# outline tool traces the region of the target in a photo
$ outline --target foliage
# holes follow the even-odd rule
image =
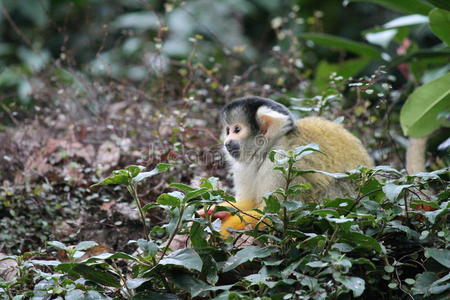
[[[419,295],[425,297],[447,293],[450,288],[448,269],[450,265],[448,245],[450,233],[446,225],[450,206],[448,181],[443,180],[443,176],[449,173],[448,169],[406,176],[391,167],[380,166],[373,169],[359,168],[346,173],[326,173],[335,178],[353,180],[357,185],[358,197],[342,199],[325,199],[323,204],[297,202],[295,197],[310,187],[290,185],[291,179],[315,170],[298,170],[294,163],[313,152],[320,151],[317,145],[307,145],[288,151],[274,151],[269,156],[286,180],[286,187],[277,190],[267,197],[262,222],[266,225],[264,229],[244,230],[225,240],[221,239],[217,222],[207,218],[198,217],[195,211],[200,208],[207,210],[223,201],[235,201],[218,188],[216,178],[204,179],[198,188],[180,184],[171,185],[180,190],[160,195],[156,202],[139,208],[143,211],[157,207],[168,212],[171,221],[163,227],[154,226],[148,235],[144,230],[144,239],[129,241],[136,245],[137,251],[132,255],[121,252],[85,255],[99,245],[94,242],[83,242],[71,247],[57,241],[49,242],[49,246],[67,254],[65,261],[36,259],[36,252],[8,258],[18,261],[21,271],[13,280],[1,282],[4,295],[56,295],[68,297],[97,297],[103,299],[119,296],[134,299],[149,297],[188,297],[224,299],[287,298],[320,299],[337,298],[346,295],[370,297],[406,298]],[[141,180],[168,169],[168,165],[160,165],[150,172],[143,172],[144,168],[134,165],[118,171],[98,184],[123,184],[136,196],[136,186]],[[188,234],[190,247],[170,251],[171,242],[176,235]],[[439,192],[434,196],[420,196],[422,190],[432,184]],[[168,235],[168,242],[163,243],[151,237],[162,230]],[[253,245],[241,248],[238,243],[242,237],[253,238]],[[25,292],[24,288],[34,282],[34,290]]]

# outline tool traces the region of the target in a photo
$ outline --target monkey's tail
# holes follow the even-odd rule
[[[412,174],[425,171],[425,157],[426,147],[428,136],[418,138],[410,138],[408,147],[406,153],[406,165],[407,173],[411,175]]]

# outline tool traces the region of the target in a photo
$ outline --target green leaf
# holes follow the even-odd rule
[[[138,175],[141,171],[145,169],[145,167],[143,166],[135,165],[131,165],[126,167],[127,170],[133,178]]]
[[[216,189],[219,181],[220,180],[216,177],[210,177],[207,179],[202,179],[202,184],[200,186],[204,188],[211,189]]]
[[[98,243],[94,241],[82,241],[75,246],[75,250],[80,251],[86,250],[98,245]]]
[[[223,272],[227,272],[234,269],[238,266],[248,261],[251,261],[256,258],[265,258],[278,250],[271,248],[262,248],[254,246],[249,246],[239,251],[233,256],[226,261],[223,266]]]
[[[180,266],[187,269],[191,270],[195,270],[199,272],[202,270],[203,263],[200,257],[194,249],[188,248],[184,248],[171,253],[162,259],[158,264],[165,265],[173,265]]]
[[[430,293],[430,288],[433,282],[437,281],[439,279],[436,275],[435,273],[429,272],[425,272],[416,276],[416,282],[413,288],[411,289],[414,295],[421,294],[428,296]]]
[[[386,196],[389,200],[393,201],[397,200],[398,197],[401,192],[406,188],[408,188],[412,186],[412,184],[404,185],[398,185],[390,183],[383,185],[382,189]]]
[[[357,54],[363,57],[368,57],[374,59],[381,59],[381,51],[375,47],[372,46],[365,43],[358,42],[348,39],[326,34],[314,33],[304,33],[299,36],[302,38],[310,40],[314,42],[323,46],[347,51],[353,53]]]
[[[274,213],[278,213],[281,208],[281,205],[277,197],[273,195],[271,195],[269,196],[264,198],[265,204],[265,209],[267,212]]]
[[[93,185],[90,187],[95,187],[101,185],[110,185],[115,184],[128,185],[129,183],[130,175],[128,171],[123,169],[121,170],[117,170],[113,171],[113,175],[110,176],[100,182]]]
[[[67,251],[68,249],[68,248],[64,243],[57,241],[51,241],[47,243],[48,245],[56,248],[59,249]]]
[[[135,289],[142,285],[144,283],[152,279],[150,278],[135,278],[131,279],[128,279],[126,282],[128,288]]]
[[[446,268],[450,268],[450,250],[446,249],[426,248],[426,252],[424,252],[442,265],[446,267]]]
[[[313,261],[315,262],[310,262],[306,264],[308,266],[312,268],[323,268],[329,265],[328,264],[327,262],[317,261]]]
[[[355,244],[359,247],[368,249],[372,249],[380,253],[382,252],[382,249],[380,245],[377,241],[377,240],[369,236],[356,232],[346,232],[341,235],[341,239],[350,244]]]
[[[163,205],[167,205],[173,207],[179,207],[181,203],[181,202],[184,198],[184,194],[180,192],[176,191],[173,192],[161,194],[156,200],[159,204]]]
[[[315,210],[311,212],[311,214],[318,215],[322,217],[327,217],[325,216],[331,215],[335,217],[339,217],[339,213],[335,210],[331,209],[318,209],[320,210]]]
[[[119,288],[121,286],[118,278],[110,273],[109,272],[101,271],[93,267],[83,264],[78,264],[74,266],[72,270],[76,272],[88,280],[102,285]]]
[[[154,257],[159,249],[158,245],[152,241],[148,241],[143,239],[139,239],[137,242],[138,245],[141,250],[143,251],[145,257],[146,256]]]
[[[140,182],[146,178],[154,176],[163,172],[167,170],[171,167],[171,164],[158,164],[154,169],[148,172],[143,172],[138,174],[132,179],[132,183],[135,184],[139,183]]]
[[[349,0],[352,2],[367,2],[381,5],[392,10],[397,11],[404,13],[414,13],[427,15],[433,6],[426,4],[419,0]]]
[[[184,192],[188,192],[196,190],[196,189],[188,185],[180,183],[172,183],[174,184],[170,184],[169,187],[177,188],[178,189]]]
[[[450,73],[449,73],[424,85],[418,88],[411,94],[406,102],[401,109],[400,120],[404,134],[413,137],[422,137],[427,135],[444,124],[444,120],[438,120],[437,117],[439,113],[450,109]]]
[[[265,285],[271,288],[275,287],[276,283],[276,282],[268,280],[271,278],[269,276],[262,274],[252,274],[242,278],[250,282],[251,285]]]
[[[432,32],[437,36],[444,42],[449,46],[450,46],[450,11],[445,10],[436,8],[429,13],[430,25]]]
[[[365,289],[365,282],[362,278],[356,277],[344,277],[336,276],[335,279],[353,292],[353,297],[357,297],[361,296]]]
[[[233,285],[211,286],[187,273],[181,272],[170,272],[169,278],[171,282],[172,282],[178,287],[189,292],[193,298],[204,292],[209,291],[225,290],[229,290]]]
[[[208,192],[209,191],[205,188],[202,188],[186,193],[185,197],[185,201],[191,200],[192,199],[197,198],[202,195]]]

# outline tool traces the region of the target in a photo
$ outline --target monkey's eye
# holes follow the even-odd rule
[[[230,131],[230,128],[228,127],[226,127],[226,135],[229,135]]]
[[[234,131],[234,133],[239,133],[241,130],[240,126],[235,126]]]

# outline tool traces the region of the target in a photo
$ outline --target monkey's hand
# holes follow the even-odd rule
[[[258,206],[255,201],[251,200],[239,200],[233,203],[231,202],[223,202],[217,205],[218,206],[229,207],[234,208],[239,211],[250,211]],[[209,211],[202,210],[198,210],[197,213],[202,217],[208,216],[213,214],[214,219],[215,218],[219,218],[223,220],[231,216],[231,212],[227,211],[219,211],[215,212],[215,207],[217,206],[212,206],[212,207],[207,210]]]
[[[219,218],[222,222],[221,231],[221,235],[225,238],[229,236],[228,228],[239,230],[245,229],[245,227],[249,225],[253,227],[257,225],[261,218],[261,214],[253,210],[255,208],[258,206],[255,201],[249,200],[241,200],[234,203],[228,202],[223,202],[218,206],[232,207],[241,212],[236,213],[238,214],[233,215],[228,211],[220,211],[214,212],[216,207],[211,207],[208,211],[202,210],[196,211],[200,216],[204,217],[208,215],[213,215],[214,218]]]
[[[242,230],[249,226],[253,227],[253,228],[259,224],[259,228],[262,228],[264,225],[264,223],[260,223],[262,215],[260,213],[253,210],[248,210],[242,212],[235,215],[231,215],[224,219],[222,219],[221,234],[223,238],[227,238],[231,233],[227,230],[230,228],[237,230]]]

